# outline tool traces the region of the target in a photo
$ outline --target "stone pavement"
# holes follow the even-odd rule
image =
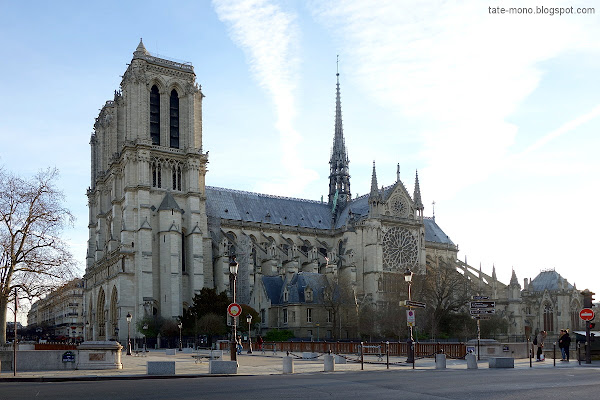
[[[17,381],[53,381],[129,379],[184,378],[188,377],[215,376],[208,374],[208,360],[197,364],[191,354],[178,352],[174,355],[166,355],[164,350],[153,350],[148,352],[147,356],[122,356],[123,370],[86,370],[17,372],[16,377],[10,372],[5,371],[0,374],[0,382]],[[275,356],[270,352],[264,353],[256,351],[252,354],[244,353],[238,356],[238,375],[265,375],[282,374],[284,353],[278,352]],[[324,366],[323,355],[315,359],[294,358],[294,374],[324,372]],[[175,375],[158,376],[154,375],[150,376],[146,374],[146,365],[147,361],[175,361],[176,369]],[[547,368],[566,368],[600,367],[600,361],[594,361],[590,364],[582,363],[580,367],[578,361],[562,362],[557,359],[554,367],[552,358],[542,362],[533,362],[533,369]],[[355,355],[347,355],[348,364],[335,364],[335,373],[361,370],[360,358]],[[364,371],[383,371],[387,369],[384,356],[383,363],[373,356],[365,356]],[[408,371],[412,369],[412,364],[405,363],[405,357],[390,357],[389,370]],[[416,360],[415,369],[423,371],[430,370],[435,370],[435,361],[430,358]],[[466,360],[447,359],[447,370],[467,370]],[[529,359],[515,359],[515,369],[530,369]],[[482,360],[478,362],[478,369],[488,369],[488,360]],[[224,359],[229,361],[229,354],[225,354]]]

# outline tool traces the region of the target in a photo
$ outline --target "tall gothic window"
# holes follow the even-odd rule
[[[151,87],[150,98],[150,133],[153,146],[154,145],[160,145],[160,97],[158,89],[156,85]]]
[[[155,160],[152,164],[152,172],[151,170],[152,176],[152,185],[153,187],[162,188],[162,175],[161,166],[160,162],[156,161]]]
[[[547,303],[544,306],[544,330],[548,332],[552,332],[554,331],[553,326],[553,309],[551,305]]]
[[[179,148],[179,99],[176,90],[172,90],[170,97],[170,148]]]
[[[186,273],[186,250],[185,241],[186,239],[185,230],[182,229],[181,238],[181,256],[182,272]]]

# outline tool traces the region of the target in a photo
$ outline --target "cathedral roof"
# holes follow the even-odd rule
[[[262,276],[262,282],[265,289],[266,293],[272,304],[279,304],[281,296],[283,284],[283,280],[281,276]]]
[[[561,290],[563,281],[567,283],[567,289],[573,289],[573,285],[569,284],[560,274],[553,270],[549,270],[547,271],[543,271],[530,282],[529,286],[529,290],[535,292],[542,292],[547,289],[549,291],[554,291]]]
[[[430,218],[424,218],[423,220],[425,227],[425,240],[430,242],[434,242],[452,245],[455,245],[451,240],[445,233],[437,224],[434,219]]]
[[[329,204],[317,201],[277,196],[206,186],[206,207],[208,216],[237,221],[241,221],[276,224],[287,226],[297,226],[305,228],[324,229],[332,229],[331,210]],[[341,212],[333,228],[340,228],[353,220],[368,216],[369,211],[368,194],[352,200]],[[424,218],[425,232],[426,241],[451,245],[455,245],[433,219]],[[396,186],[392,185],[383,189],[382,196],[386,199]]]
[[[299,272],[294,275],[289,283],[286,282],[289,289],[288,303],[306,303],[305,292],[306,287],[310,287],[313,292],[313,298],[312,303],[318,304],[322,304],[324,300],[324,289],[328,287],[329,285],[327,278],[325,275],[317,273],[305,272]]]
[[[329,204],[316,201],[268,195],[222,188],[206,186],[206,203],[208,216],[231,220],[277,224],[289,226],[297,226],[306,228],[331,229],[331,212]]]

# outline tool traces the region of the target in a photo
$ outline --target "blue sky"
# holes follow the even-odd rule
[[[209,151],[208,185],[312,199],[327,195],[328,163],[334,128],[336,57],[338,53],[345,138],[349,153],[353,195],[368,193],[372,165],[376,161],[379,184],[393,184],[399,162],[402,179],[411,192],[418,168],[426,216],[431,216],[434,200],[436,221],[459,247],[459,257],[490,274],[494,264],[500,281],[508,282],[513,266],[520,281],[534,277],[543,269],[554,268],[578,287],[600,291],[600,271],[594,249],[599,218],[595,210],[600,189],[599,127],[600,119],[600,5],[593,13],[573,15],[491,15],[485,2],[364,1],[213,1],[77,2],[0,2],[1,75],[4,95],[0,97],[0,165],[26,176],[48,166],[58,166],[68,205],[77,217],[76,228],[66,232],[83,269],[88,219],[85,191],[89,185],[89,141],[95,117],[105,101],[111,99],[141,37],[150,53],[192,63],[204,94],[204,149]],[[591,1],[556,1],[553,7],[594,7]],[[535,1],[508,2],[500,6],[537,7]]]

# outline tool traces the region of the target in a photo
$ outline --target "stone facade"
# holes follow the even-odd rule
[[[82,279],[74,279],[56,290],[53,291],[44,298],[37,301],[33,304],[27,316],[28,326],[41,328],[41,332],[37,332],[41,338],[53,337],[54,338],[77,339],[82,340],[84,335],[83,298],[84,285]]]
[[[234,255],[239,264],[236,301],[250,305],[261,314],[261,328],[291,328],[299,336],[334,336],[351,336],[357,332],[341,332],[345,319],[331,313],[335,299],[344,294],[354,304],[383,305],[404,283],[403,274],[408,269],[421,274],[425,273],[427,260],[444,258],[470,274],[473,268],[457,260],[458,248],[432,218],[424,218],[418,174],[411,194],[401,179],[398,166],[396,183],[379,187],[374,162],[369,194],[352,199],[350,187],[349,159],[343,135],[339,74],[337,81],[335,128],[330,164],[329,191],[326,202],[290,198],[205,186],[207,156],[202,147],[202,94],[191,65],[151,56],[140,41],[114,99],[106,103],[96,120],[91,140],[91,184],[88,193],[90,215],[88,252],[85,279],[86,320],[90,323],[88,338],[98,340],[126,337],[127,327],[125,316],[130,312],[134,322],[149,314],[175,319],[191,304],[193,296],[206,286],[230,292],[229,263]],[[538,296],[526,288],[521,292],[518,284],[504,285],[491,278],[487,283],[480,272],[472,275],[499,300],[515,331],[522,331],[532,321],[523,307],[523,301]],[[574,305],[573,299],[552,304]]]

